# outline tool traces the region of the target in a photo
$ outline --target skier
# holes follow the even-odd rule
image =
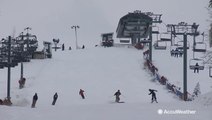
[[[196,73],[196,70],[198,74],[199,72],[199,64],[197,63],[195,64],[194,73]]]
[[[71,50],[72,49],[70,45],[69,50]]]
[[[22,89],[24,87],[26,79],[24,78],[23,78],[18,81],[19,83],[19,88]]]
[[[150,91],[149,95],[152,95],[152,99],[151,103],[153,103],[155,101],[157,104],[158,102],[157,103],[156,93],[154,93],[158,91],[157,90],[151,89],[148,90]]]
[[[79,94],[82,98],[83,99],[85,99],[84,92],[84,90],[80,89]]]
[[[38,99],[37,93],[35,93],[35,96],[34,94],[32,104],[31,108],[35,108],[36,103]]]
[[[83,49],[86,47],[83,45],[82,48]]]
[[[120,97],[119,97],[121,94],[120,90],[119,90],[113,95],[116,96],[115,102],[119,103],[120,101]]]
[[[63,42],[62,47],[62,51],[66,50],[65,49],[65,46]]]
[[[177,47],[175,50],[175,55],[173,56],[178,57],[179,49]]]
[[[56,105],[55,104],[57,100],[58,96],[57,92],[56,92],[53,97],[53,100],[52,105]]]

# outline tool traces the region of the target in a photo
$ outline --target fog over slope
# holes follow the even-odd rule
[[[208,14],[206,8],[209,0],[159,0],[161,1],[155,0],[96,0],[44,0],[0,0],[0,38],[6,37],[6,36],[14,34],[17,36],[19,34],[28,26],[32,28],[32,33],[36,34],[40,41],[52,41],[53,38],[60,38],[61,43],[66,43],[73,46],[75,45],[75,39],[74,30],[70,28],[73,25],[79,25],[81,29],[78,29],[78,37],[79,45],[85,44],[87,46],[92,46],[99,43],[100,39],[101,33],[110,32],[115,32],[118,22],[120,18],[128,13],[136,10],[140,10],[143,12],[151,12],[156,13],[163,14],[162,18],[163,22],[167,24],[169,23],[176,24],[182,21],[190,23],[197,22],[195,23],[200,24],[199,30],[204,31],[208,30],[208,24],[206,21],[208,18]],[[161,29],[164,31],[166,29]]]

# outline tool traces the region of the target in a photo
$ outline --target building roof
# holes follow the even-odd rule
[[[153,21],[151,17],[143,13],[139,12],[132,12],[134,13],[129,13],[121,18],[119,21],[118,26],[116,31],[117,33],[117,38],[129,38],[133,35],[137,35],[141,38],[146,38],[149,34],[149,27],[152,23],[152,21]]]

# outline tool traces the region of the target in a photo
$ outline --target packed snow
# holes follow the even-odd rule
[[[212,117],[210,113],[212,109],[211,97],[210,93],[199,100],[189,102],[185,102],[181,100],[172,93],[171,93],[162,85],[154,81],[154,77],[150,75],[148,71],[145,70],[143,65],[144,61],[142,51],[134,48],[120,47],[116,48],[116,47],[109,48],[95,47],[97,48],[92,48],[68,51],[69,50],[53,52],[53,59],[33,60],[28,63],[24,63],[24,75],[27,79],[25,87],[19,90],[18,81],[20,77],[20,65],[12,69],[11,92],[11,99],[13,104],[11,107],[5,106],[1,106],[0,112],[2,120],[12,120],[29,119],[33,120],[42,119],[49,119],[53,120],[62,119],[66,120],[73,119],[83,120],[85,119],[122,120],[137,119],[135,120],[146,119],[160,119],[167,120],[171,119],[176,120],[189,118],[193,120],[203,119],[208,120]],[[6,96],[6,87],[7,69],[2,69],[0,73],[1,75],[1,80],[0,89],[1,87],[0,97],[3,98]],[[197,112],[194,114],[167,114],[161,115],[157,113],[159,109],[166,110],[192,110]],[[151,103],[151,97],[148,90],[150,88],[158,90],[157,94],[158,102],[160,103]],[[121,100],[126,103],[114,103],[115,99],[114,94],[118,89],[122,92]],[[38,100],[35,108],[31,108],[32,98],[35,92],[38,94]],[[59,96],[55,106],[51,105],[55,91]],[[85,90],[85,99],[80,98],[78,91],[81,89]],[[170,78],[174,78],[178,74],[173,74]],[[159,57],[160,55],[156,53],[154,57]],[[206,91],[202,85],[201,90]],[[211,88],[207,90],[207,92],[211,91]],[[208,82],[209,87],[212,83]],[[192,87],[196,86],[188,85]],[[164,55],[164,57],[169,55]]]
[[[26,79],[26,83],[23,89],[19,89],[18,81],[20,78],[20,64],[11,70],[11,96],[12,106],[0,105],[0,120],[67,120],[141,120],[145,119],[152,120],[211,120],[212,116],[212,78],[209,77],[209,66],[206,65],[204,70],[199,72],[198,74],[188,69],[188,92],[192,94],[197,83],[200,84],[201,95],[200,95],[192,101],[183,101],[155,79],[144,66],[143,52],[147,49],[142,50],[138,50],[132,47],[113,47],[109,48],[97,47],[93,46],[100,43],[100,34],[115,31],[120,18],[130,12],[137,10],[144,12],[152,12],[158,14],[163,14],[162,18],[163,23],[159,25],[158,30],[165,32],[165,24],[176,24],[183,21],[191,24],[195,22],[200,25],[198,30],[207,34],[209,23],[207,20],[209,16],[206,9],[209,0],[162,0],[158,1],[152,0],[112,0],[85,0],[44,0],[0,0],[0,38],[4,38],[9,35],[16,36],[23,32],[26,27],[32,27],[32,34],[37,35],[40,46],[45,41],[52,41],[53,38],[60,39],[60,44],[65,43],[66,47],[70,46],[74,49],[70,51],[69,50],[53,52],[53,58],[41,60],[37,59],[24,63],[24,76]],[[166,77],[169,82],[183,89],[183,57],[170,57],[169,43],[167,50],[153,50],[153,63],[159,69],[158,73]],[[4,99],[7,95],[7,68],[0,69],[0,99]],[[85,45],[85,49],[74,50],[75,38],[74,30],[70,28],[73,25],[79,25],[78,34],[78,42],[79,46]],[[158,103],[151,103],[151,98],[148,89],[154,89],[158,90],[157,94]],[[115,103],[115,98],[114,94],[118,89],[122,92],[121,101],[126,103]],[[31,108],[32,98],[36,92],[38,95],[38,100],[35,108]],[[51,105],[55,92],[57,92],[59,97],[55,105]],[[189,61],[193,56],[192,50],[188,49],[188,67],[189,69]],[[85,90],[85,99],[82,99],[79,94],[80,89]],[[199,54],[195,57],[202,58],[205,54]],[[192,49],[192,38],[188,38],[189,41]],[[153,36],[154,40],[156,36]]]

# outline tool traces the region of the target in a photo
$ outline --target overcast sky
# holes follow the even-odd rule
[[[140,10],[143,12],[150,12],[162,14],[162,19],[165,24],[176,24],[183,21],[193,24],[191,23],[195,22],[200,25],[199,30],[203,31],[207,31],[209,23],[206,20],[210,18],[206,9],[209,0],[0,0],[0,39],[9,35],[15,34],[16,36],[23,31],[25,27],[32,27],[32,33],[37,35],[40,42],[45,41],[52,41],[53,38],[58,38],[62,41],[59,43],[66,43],[70,45],[75,46],[75,41],[74,30],[70,28],[73,25],[79,25],[80,27],[78,30],[78,39],[79,45],[85,44],[86,45],[90,44],[93,45],[99,43],[101,34],[107,32],[115,32],[118,22],[120,18],[128,13],[136,10]]]

